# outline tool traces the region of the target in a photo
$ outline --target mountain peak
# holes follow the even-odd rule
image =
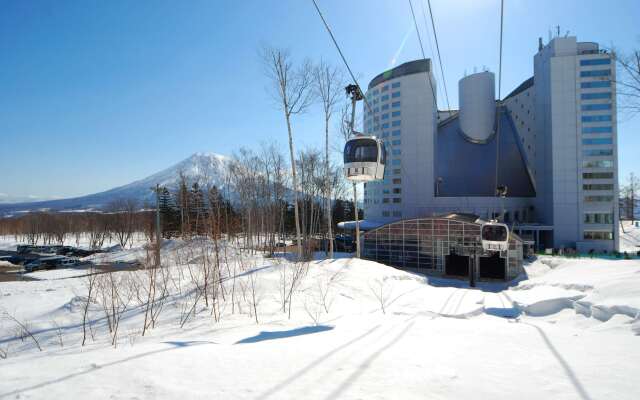
[[[24,202],[9,204],[5,202],[0,203],[0,215],[18,211],[27,211],[39,209],[64,210],[73,209],[78,210],[85,209],[102,209],[113,200],[121,198],[131,198],[139,200],[141,203],[154,201],[154,196],[151,188],[159,185],[174,189],[178,187],[180,180],[180,174],[184,175],[189,185],[196,181],[202,186],[214,185],[219,187],[223,186],[223,180],[230,157],[210,152],[196,152],[187,158],[165,169],[140,180],[102,192],[75,198],[32,202]]]

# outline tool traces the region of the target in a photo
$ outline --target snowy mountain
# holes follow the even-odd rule
[[[58,197],[41,197],[33,195],[17,196],[10,195],[5,193],[0,193],[0,204],[24,203],[29,202],[45,201],[50,200],[58,199]]]
[[[158,184],[172,189],[177,187],[180,179],[180,174],[184,175],[189,183],[197,181],[202,185],[215,185],[221,187],[223,176],[228,164],[229,158],[222,155],[211,153],[196,153],[186,159],[166,169],[140,180],[102,192],[74,198],[31,202],[24,202],[8,204],[0,202],[0,215],[5,215],[38,210],[56,210],[60,211],[83,210],[98,210],[102,209],[114,200],[134,198],[139,200],[141,204],[154,202],[154,195],[151,188]]]

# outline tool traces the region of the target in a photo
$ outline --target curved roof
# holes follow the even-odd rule
[[[497,113],[500,119],[499,148],[497,142],[495,133],[486,143],[481,144],[469,142],[460,131],[460,122],[457,114],[453,117],[442,122],[438,126],[435,147],[435,177],[440,179],[436,186],[440,197],[495,197],[495,185],[496,153],[499,149],[499,183],[508,186],[508,197],[533,197],[536,193],[527,159],[510,116],[503,107],[499,107]]]
[[[469,224],[478,227],[478,229],[486,222],[473,214],[463,213],[451,213],[438,216],[427,216],[393,221],[369,230],[362,234],[366,238],[379,231],[396,226],[402,225],[408,223],[413,223],[421,221],[453,221],[464,224]],[[522,238],[511,230],[509,231],[509,242],[517,241],[522,242]]]
[[[404,63],[396,67],[386,71],[378,75],[372,79],[368,86],[369,89],[382,83],[389,80],[407,75],[426,72],[429,72],[431,67],[431,59],[422,59],[420,60],[416,60]]]

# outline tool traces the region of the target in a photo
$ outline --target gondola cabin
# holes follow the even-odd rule
[[[491,251],[504,251],[508,249],[509,233],[509,227],[505,224],[494,222],[487,222],[482,225],[481,232],[482,246],[484,250]]]
[[[347,141],[345,145],[344,152],[344,169],[347,180],[357,182],[365,182],[383,179],[386,160],[386,153],[384,144],[374,136],[357,136]]]

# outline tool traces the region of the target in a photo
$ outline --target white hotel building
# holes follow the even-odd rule
[[[576,247],[580,252],[618,249],[618,181],[615,64],[611,56],[592,42],[577,42],[575,37],[556,37],[544,46],[540,40],[538,52],[534,57],[534,74],[504,98],[496,102],[494,73],[482,72],[465,77],[459,81],[459,110],[437,110],[435,104],[436,91],[430,60],[411,61],[376,76],[369,85],[366,96],[372,109],[364,112],[364,132],[383,139],[387,149],[387,162],[384,181],[367,183],[364,189],[364,217],[370,224],[381,225],[400,220],[441,215],[452,212],[474,214],[486,220],[500,213],[503,204],[494,197],[497,165],[497,184],[508,186],[508,194],[504,202],[504,220],[525,238],[536,242],[536,247]]]

